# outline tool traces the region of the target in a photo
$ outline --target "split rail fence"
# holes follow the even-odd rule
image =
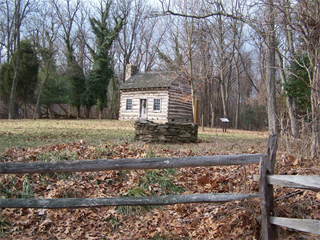
[[[0,208],[79,208],[109,206],[162,205],[167,205],[187,203],[220,203],[260,197],[261,203],[262,239],[275,239],[275,225],[279,225],[319,234],[320,225],[320,221],[314,220],[302,220],[306,228],[300,228],[301,224],[295,228],[296,219],[285,219],[274,217],[273,202],[273,184],[282,184],[286,186],[310,189],[319,191],[320,181],[320,177],[313,177],[313,183],[307,175],[303,182],[297,176],[293,176],[294,181],[288,182],[287,177],[272,175],[276,158],[277,144],[277,137],[272,134],[269,138],[267,154],[239,155],[222,155],[168,158],[156,158],[101,160],[69,161],[49,162],[29,162],[24,163],[10,162],[0,162],[0,174],[35,173],[58,173],[85,172],[117,170],[152,169],[177,168],[189,167],[212,166],[221,166],[242,165],[256,163],[260,163],[260,173],[259,180],[260,194],[234,193],[213,193],[181,195],[173,195],[138,197],[91,198],[67,198],[45,199],[0,199]]]
[[[307,176],[299,175],[274,175],[275,156],[277,147],[268,148],[268,150],[273,149],[273,151],[268,154],[274,156],[269,158],[262,157],[260,163],[260,176],[255,175],[253,180],[259,181],[260,200],[261,212],[261,225],[262,223],[261,236],[263,240],[276,239],[276,225],[285,227],[297,230],[320,235],[320,222],[319,220],[276,217],[274,209],[273,186],[276,185],[286,187],[297,188],[315,191],[320,191],[320,175],[311,175]],[[270,137],[269,142],[270,144]]]

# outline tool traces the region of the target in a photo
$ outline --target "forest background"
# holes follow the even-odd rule
[[[51,118],[59,111],[70,117],[116,118],[119,110],[119,87],[124,79],[125,66],[130,63],[137,65],[141,72],[171,70],[183,73],[189,80],[192,90],[192,102],[198,98],[200,102],[200,113],[203,117],[204,126],[219,126],[221,117],[230,118],[230,126],[236,129],[261,130],[269,129],[269,133],[279,133],[297,138],[303,135],[310,136],[311,153],[314,158],[318,153],[320,124],[319,105],[319,44],[320,26],[319,21],[320,1],[310,1],[269,0],[261,1],[192,1],[103,0],[97,1],[65,0],[36,1],[24,0],[2,0],[0,6],[1,15],[0,48],[0,89],[1,117],[10,119],[21,117],[35,119],[43,114]]]

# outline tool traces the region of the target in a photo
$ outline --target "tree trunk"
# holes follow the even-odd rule
[[[19,59],[19,60],[16,60],[14,65],[14,73],[11,90],[10,94],[9,107],[9,119],[14,119],[15,117],[15,111],[14,107],[15,103],[15,97],[17,84],[18,80],[18,75],[20,62],[18,51],[17,49],[17,59]]]
[[[37,98],[36,106],[33,118],[33,120],[36,120],[37,111],[39,107],[40,101],[43,91],[43,89],[46,83],[49,78],[49,77],[52,72],[52,71],[49,70],[51,65],[53,61],[53,55],[52,57],[53,51],[53,38],[54,36],[49,37],[49,33],[47,36],[47,40],[49,43],[49,52],[50,56],[49,59],[45,60],[44,61],[44,66],[46,67],[45,72],[46,74],[44,79],[41,83],[39,91],[39,94]],[[39,113],[39,117],[40,119],[40,115]],[[43,59],[45,59],[44,57]]]
[[[99,108],[99,119],[102,119],[103,112],[103,108]],[[112,114],[112,111],[111,112]]]
[[[53,119],[54,117],[53,118],[52,106],[51,105],[48,107],[49,119]]]
[[[40,99],[43,91],[44,84],[45,80],[44,83],[43,81],[40,87],[39,93],[37,99],[36,105],[33,117],[33,120],[36,120],[37,112],[39,108]]]
[[[312,116],[313,123],[312,126],[312,138],[311,155],[313,159],[318,156],[319,156],[320,152],[319,153],[320,139],[320,104],[319,106],[320,100],[320,76],[319,65],[315,65],[314,68],[314,74],[312,83],[311,94]],[[319,49],[316,49],[315,53],[318,63],[320,60],[320,53]],[[320,44],[318,42],[318,48]]]
[[[17,43],[16,58],[14,62],[14,74],[11,88],[9,104],[9,119],[14,119],[15,117],[15,107],[14,109],[15,101],[15,97],[18,80],[18,76],[20,64],[20,42],[18,45]]]
[[[227,106],[225,93],[225,89],[223,81],[220,81],[220,88],[221,96],[223,111],[223,117],[226,118],[227,118]]]
[[[286,7],[286,13],[287,17],[286,21],[290,21],[290,22],[286,22],[285,31],[286,38],[288,50],[289,50],[289,56],[290,66],[293,71],[294,68],[294,57],[293,57],[295,52],[293,42],[292,28],[291,30],[289,26],[291,20],[290,12],[287,10],[290,9],[290,1],[286,0],[284,2],[284,3]],[[294,99],[290,98],[287,95],[286,100],[290,120],[291,128],[292,137],[297,138],[299,137],[299,132],[298,125],[296,117],[296,113],[294,105]],[[283,68],[281,69],[284,69],[284,65]],[[285,77],[284,80],[286,80]]]
[[[239,128],[239,124],[240,108],[240,76],[238,63],[236,60],[235,64],[236,72],[236,108],[235,125],[235,129],[237,129]]]
[[[287,106],[290,120],[291,128],[291,133],[294,138],[298,138],[299,136],[298,124],[297,122],[295,110],[294,105],[293,99],[287,96],[286,99]]]
[[[318,148],[320,144],[320,124],[319,111],[319,107],[317,103],[319,102],[319,93],[314,93],[316,92],[312,90],[312,96],[311,100],[312,108],[312,115],[313,119],[312,130],[312,138],[311,155],[312,159],[313,159],[318,156],[319,156],[319,148]]]
[[[211,110],[211,127],[214,127],[215,114],[214,109],[213,103],[211,100],[210,104]]]
[[[24,99],[24,119],[27,119],[27,101],[28,100]]]
[[[80,111],[80,106],[77,106],[77,119],[81,118]]]
[[[286,95],[285,95],[288,112],[290,121],[291,129],[291,133],[294,138],[297,138],[299,135],[298,125],[297,122],[293,99]],[[284,71],[285,67],[282,60],[282,57],[281,57],[279,52],[277,52],[277,56],[278,62],[280,66],[279,69],[280,77],[281,81],[283,84],[287,82],[286,76]],[[284,89],[281,91],[286,92]]]
[[[228,117],[227,104],[227,96],[226,90],[227,86],[225,86],[226,84],[226,79],[224,75],[225,65],[225,51],[223,33],[223,23],[221,15],[219,15],[218,18],[218,35],[219,33],[218,40],[218,47],[219,67],[219,76],[220,84],[219,82],[220,87],[220,91],[222,103],[223,113],[223,117],[226,118]],[[218,8],[220,10],[221,5],[220,1]]]
[[[86,108],[85,117],[86,119],[90,119],[90,112],[91,108]]]
[[[266,56],[266,80],[267,84],[268,102],[268,120],[269,134],[274,134],[278,135],[278,126],[277,119],[276,102],[275,79],[276,62],[275,61],[275,40],[274,17],[274,7],[273,0],[267,0],[266,3],[266,42],[267,47]]]
[[[42,94],[45,83],[49,77],[49,75],[47,75],[45,79],[42,83],[40,87],[39,94],[37,98],[36,107],[34,113],[33,120],[36,120],[37,110],[38,112],[40,101]]]
[[[39,105],[38,108],[39,119],[43,118],[42,117],[41,105]]]
[[[21,4],[21,0],[18,0],[15,4],[15,14],[14,19],[15,25],[14,40],[16,53],[16,57],[13,62],[14,74],[11,88],[9,104],[9,119],[14,119],[15,117],[15,108],[14,110],[15,100],[16,90],[18,81],[18,77],[20,66],[20,30],[22,17],[20,11]]]
[[[193,73],[192,51],[192,46],[193,30],[194,26],[193,25],[193,19],[191,19],[191,27],[189,24],[186,18],[185,26],[187,34],[187,43],[188,51],[189,69],[189,76],[191,91],[192,105],[192,109],[193,123],[196,118],[195,115],[195,92],[196,92],[194,84]]]

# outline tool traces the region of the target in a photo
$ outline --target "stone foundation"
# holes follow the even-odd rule
[[[154,142],[180,143],[184,143],[197,142],[198,128],[197,124],[187,123],[165,123],[161,124],[146,120],[135,121],[135,141]]]

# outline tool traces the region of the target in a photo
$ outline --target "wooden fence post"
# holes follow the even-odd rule
[[[274,216],[274,208],[273,189],[273,185],[267,184],[267,175],[271,175],[274,173],[274,169],[276,157],[277,145],[277,135],[270,135],[269,137],[267,154],[269,155],[265,157],[261,157],[260,164],[260,178],[259,184],[260,194],[261,216],[261,238],[264,240],[271,240],[276,239],[276,234],[275,225],[270,224],[269,216]]]

